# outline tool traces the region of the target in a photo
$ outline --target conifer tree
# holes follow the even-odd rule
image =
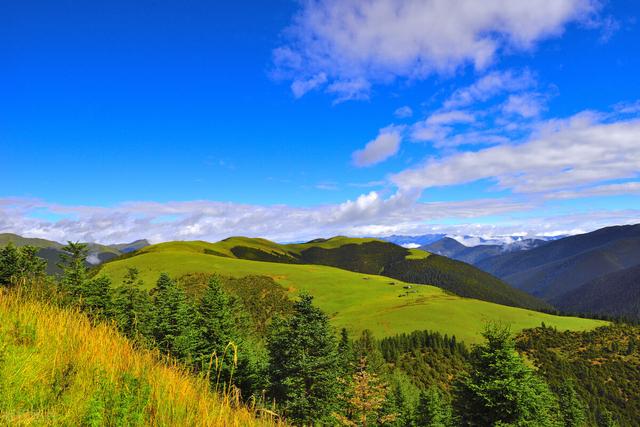
[[[45,276],[46,261],[37,256],[38,248],[29,245],[18,248],[10,241],[6,246],[0,249],[0,286],[5,286],[24,285],[28,282]]]
[[[112,311],[114,319],[119,329],[127,336],[132,338],[138,336],[148,337],[150,335],[152,312],[151,303],[147,292],[143,289],[144,283],[139,277],[139,271],[135,268],[129,268],[123,279],[122,285],[116,288],[113,293],[113,298]]]
[[[378,343],[370,330],[365,329],[358,338],[358,339],[353,342],[353,348],[352,352],[355,359],[354,365],[357,365],[362,359],[364,356],[367,363],[367,371],[374,372],[379,375],[384,374],[385,365],[385,361]]]
[[[573,383],[567,382],[562,385],[558,391],[558,400],[565,427],[583,427],[587,425],[584,404],[580,401],[574,387]]]
[[[312,304],[313,297],[303,294],[294,304],[293,314],[290,318],[276,320],[271,328],[267,344],[269,355],[269,371],[271,378],[270,396],[281,405],[287,418],[297,424],[328,423],[332,422],[331,415],[337,407],[338,381],[338,361],[335,338],[326,314]]]
[[[94,319],[104,319],[109,316],[111,307],[111,280],[105,276],[100,276],[87,281],[85,283],[82,290],[82,305],[90,314]]]
[[[350,379],[345,392],[341,397],[345,405],[343,413],[333,415],[342,425],[363,427],[371,425],[379,425],[393,422],[396,418],[396,414],[392,413],[385,414],[384,407],[387,400],[388,387],[376,373],[370,372],[367,369],[368,364],[366,356],[361,356],[355,372]]]
[[[423,427],[446,427],[452,425],[452,418],[451,407],[444,399],[440,391],[434,385],[428,389],[421,391],[418,406],[416,412],[416,425]]]
[[[86,261],[88,254],[88,245],[81,243],[68,241],[68,244],[62,248],[63,251],[60,256],[62,262],[58,265],[62,270],[62,275],[60,280],[60,284],[63,290],[67,292],[74,297],[78,297],[82,295],[83,290],[87,277],[87,272]]]
[[[222,288],[219,279],[215,276],[210,279],[198,306],[198,340],[195,352],[195,361],[197,369],[206,370],[211,362],[212,373],[211,380],[226,382],[230,381],[235,370],[235,350],[231,347],[230,342],[238,348],[241,344],[235,329],[235,325],[230,302],[228,297]],[[218,364],[215,367],[214,361]]]
[[[160,350],[188,362],[192,361],[194,349],[197,343],[197,332],[195,328],[196,313],[189,302],[185,293],[166,273],[162,273],[158,280],[153,293],[153,312],[154,316],[152,334]]]
[[[461,424],[468,426],[520,425],[551,426],[560,425],[557,400],[545,382],[535,375],[531,369],[526,366],[515,350],[515,345],[508,328],[497,325],[489,325],[484,332],[485,343],[476,347],[472,352],[470,372],[459,383],[455,401],[455,408]]]

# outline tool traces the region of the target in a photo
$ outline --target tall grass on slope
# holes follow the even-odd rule
[[[92,325],[87,317],[75,310],[58,308],[21,296],[17,292],[0,291],[0,425],[52,425],[203,426],[232,426],[277,425],[270,417],[258,419],[257,409],[240,405],[239,397],[228,393],[219,395],[211,391],[207,378],[193,376],[184,368],[160,357],[155,352],[139,350],[107,324]]]

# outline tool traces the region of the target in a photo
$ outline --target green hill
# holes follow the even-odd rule
[[[371,329],[376,336],[383,337],[411,331],[429,329],[452,335],[469,343],[478,342],[485,321],[500,321],[512,323],[514,331],[537,326],[542,323],[562,329],[580,330],[591,329],[605,322],[569,317],[563,317],[456,296],[437,287],[412,285],[380,275],[357,273],[329,266],[294,263],[295,254],[302,252],[304,245],[277,245],[271,242],[252,239],[245,241],[245,247],[267,251],[274,256],[290,258],[291,263],[256,261],[235,258],[234,251],[238,239],[228,240],[213,244],[199,241],[191,242],[171,242],[150,246],[134,253],[104,264],[100,267],[99,274],[107,274],[117,283],[121,280],[129,267],[137,268],[148,287],[152,287],[160,272],[167,272],[177,278],[192,273],[216,273],[233,277],[253,275],[267,276],[273,279],[293,296],[301,291],[307,291],[313,295],[319,307],[329,314],[334,325],[339,328],[345,327],[353,333],[358,333],[364,329]],[[336,242],[320,242],[324,245],[332,245]]]
[[[192,245],[205,245],[203,250],[209,254],[248,260],[292,264],[311,264],[331,266],[360,273],[381,275],[408,282],[434,285],[460,296],[479,299],[500,304],[538,310],[551,308],[548,304],[520,290],[515,289],[497,278],[466,263],[434,255],[422,250],[414,249],[407,249],[389,242],[371,238],[352,238],[338,236],[328,239],[317,239],[306,243],[281,245],[265,239],[241,237],[233,237],[211,244],[204,242],[183,242]],[[163,248],[174,243],[168,242],[157,247]],[[155,249],[144,248],[141,253]]]

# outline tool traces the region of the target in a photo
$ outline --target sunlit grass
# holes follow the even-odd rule
[[[93,325],[84,315],[75,310],[61,309],[8,292],[0,292],[0,425],[20,426],[25,425],[141,425],[164,426],[242,426],[278,424],[271,415],[256,419],[257,409],[241,405],[238,394],[226,392],[218,394],[210,390],[209,381],[204,377],[196,377],[181,366],[151,351],[138,349],[108,324]]]

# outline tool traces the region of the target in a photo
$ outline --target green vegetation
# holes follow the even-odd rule
[[[640,327],[627,325],[612,325],[591,331],[579,333],[567,331],[563,332],[547,327],[523,331],[518,339],[518,349],[532,361],[549,383],[552,388],[558,392],[564,401],[572,401],[572,392],[584,403],[588,425],[606,425],[602,420],[610,419],[623,426],[640,426],[640,399],[637,388],[640,383]],[[566,388],[569,383],[571,390]]]
[[[479,342],[484,324],[490,321],[500,321],[511,324],[514,332],[544,323],[561,329],[584,330],[606,324],[606,322],[569,317],[562,317],[460,297],[448,293],[437,287],[412,285],[382,276],[356,273],[328,266],[291,264],[251,261],[206,254],[205,249],[221,251],[219,245],[202,242],[172,242],[144,248],[134,256],[125,257],[105,264],[98,270],[112,279],[114,283],[121,283],[129,268],[137,268],[145,284],[153,283],[162,271],[177,279],[190,274],[216,274],[238,278],[249,276],[265,276],[271,278],[292,296],[304,291],[313,295],[318,306],[329,315],[332,323],[337,328],[345,328],[355,337],[364,329],[369,329],[377,336],[381,337],[427,329],[439,331],[469,343]]]
[[[0,425],[22,426],[33,425],[85,425],[90,426],[113,425],[162,425],[243,426],[272,424],[268,420],[258,421],[254,410],[241,406],[236,396],[217,394],[210,391],[209,382],[203,377],[195,377],[182,367],[162,360],[153,352],[139,349],[106,324],[92,325],[88,318],[74,309],[62,309],[27,297],[19,292],[0,291]]]
[[[332,414],[337,408],[339,367],[338,363],[337,344],[333,332],[330,328],[327,316],[320,310],[312,305],[312,296],[302,295],[299,301],[295,302],[292,316],[286,319],[279,319],[272,325],[267,344],[269,355],[270,394],[280,405],[287,417],[294,422],[308,425],[314,422],[328,423]]]
[[[485,330],[484,335],[486,342],[474,348],[471,354],[471,368],[459,380],[455,394],[454,406],[461,424],[480,426],[511,425],[560,426],[559,407],[556,396],[552,393],[546,383],[529,368],[515,350],[515,344],[508,328],[492,325]]]

